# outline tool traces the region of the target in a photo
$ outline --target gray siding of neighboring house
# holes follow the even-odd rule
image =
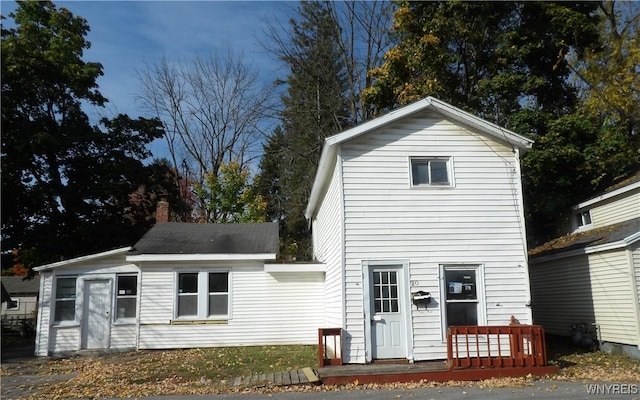
[[[628,264],[629,258],[625,249],[607,251],[565,257],[542,262],[532,261],[530,269],[531,273],[531,288],[533,295],[532,305],[533,309],[534,323],[543,325],[547,333],[562,335],[570,335],[571,325],[582,322],[597,325],[599,340],[609,342],[638,345],[637,306],[633,292],[632,278]]]

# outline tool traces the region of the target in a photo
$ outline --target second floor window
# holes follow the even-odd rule
[[[590,212],[589,210],[583,210],[585,211],[581,211],[576,214],[576,223],[577,227],[581,227],[583,226],[590,225],[592,222]]]
[[[451,186],[452,182],[450,170],[450,159],[445,157],[439,157],[435,158],[411,158],[411,183],[413,187],[422,186]]]

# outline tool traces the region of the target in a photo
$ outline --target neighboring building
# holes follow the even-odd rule
[[[508,325],[512,316],[525,325],[531,322],[528,267],[519,157],[531,147],[532,141],[433,98],[428,98],[326,139],[306,213],[313,226],[314,258],[326,265],[324,326],[343,328],[343,360],[347,363],[366,363],[376,359],[403,359],[414,361],[446,358],[446,330],[449,325]]]
[[[576,205],[573,209],[573,226],[562,236],[530,251],[531,288],[533,295],[533,314],[535,322],[544,326],[547,333],[567,336],[577,333],[571,328],[576,325],[591,330],[605,349],[618,348],[635,357],[640,359],[640,170],[632,176],[598,196]]]
[[[72,259],[35,268],[42,276],[41,293],[35,355],[43,356],[87,349],[155,349],[274,344],[317,344],[317,330],[323,323],[324,266],[313,264],[265,264],[275,260],[278,247],[278,223],[246,224],[213,224],[159,223],[134,246]]]
[[[26,318],[35,318],[37,309],[39,286],[39,277],[37,276],[31,279],[26,279],[20,276],[2,276],[0,280],[4,289],[6,289],[7,293],[11,298],[6,301],[3,300],[1,311],[2,318],[5,319],[13,317]]]

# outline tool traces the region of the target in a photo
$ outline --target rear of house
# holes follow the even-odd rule
[[[597,339],[605,350],[618,349],[636,358],[640,357],[640,171],[617,186],[598,196],[576,205],[573,209],[572,225],[565,235],[531,250],[531,279],[534,321],[543,325],[548,333],[564,336],[571,336],[578,343],[589,345],[591,339]]]
[[[521,323],[531,323],[527,258],[520,174],[519,155],[531,146],[531,141],[432,98],[428,98],[326,140],[306,216],[313,221],[314,256],[326,265],[325,326],[344,328],[343,359],[346,363],[367,363],[377,359],[403,359],[414,361],[446,358],[446,329],[452,325],[508,325],[512,315]]]
[[[37,268],[42,274],[41,292],[42,304],[39,310],[36,343],[36,355],[42,356],[72,352],[85,349],[114,350],[141,349],[163,349],[246,345],[313,344],[317,343],[317,330],[322,324],[323,310],[324,266],[313,264],[274,264],[278,246],[278,228],[276,223],[252,224],[202,224],[162,223],[155,226],[135,246],[105,252],[47,265]]]

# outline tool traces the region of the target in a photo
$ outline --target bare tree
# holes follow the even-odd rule
[[[390,44],[389,32],[393,21],[393,2],[374,0],[372,1],[359,1],[329,2],[331,15],[340,31],[337,35],[338,41],[347,71],[347,79],[350,90],[349,97],[351,116],[353,121],[357,123],[367,120],[372,116],[370,111],[363,107],[361,99],[362,90],[372,85],[372,79],[367,72],[383,64],[383,56]]]
[[[361,94],[364,89],[372,85],[372,78],[368,75],[368,71],[381,66],[383,62],[383,57],[392,42],[389,35],[393,20],[393,14],[395,3],[382,0],[370,1],[346,1],[342,2],[324,1],[336,28],[335,34],[346,71],[346,78],[349,91],[347,95],[350,109],[350,124],[356,124],[371,118],[371,111],[364,107],[361,100]],[[295,32],[276,20],[270,20],[263,34],[258,40],[263,48],[277,57],[291,64],[295,64],[300,68],[304,68],[304,50],[293,39]]]
[[[258,72],[243,61],[242,57],[229,52],[223,57],[214,54],[204,58],[198,54],[189,62],[171,62],[165,57],[136,73],[143,89],[139,97],[143,107],[163,122],[166,133],[165,137],[173,166],[183,178],[196,184],[205,184],[207,174],[219,175],[222,163],[237,162],[242,167],[247,167],[261,154],[261,141],[268,128],[268,115],[266,111],[272,108],[272,90],[261,81]]]

